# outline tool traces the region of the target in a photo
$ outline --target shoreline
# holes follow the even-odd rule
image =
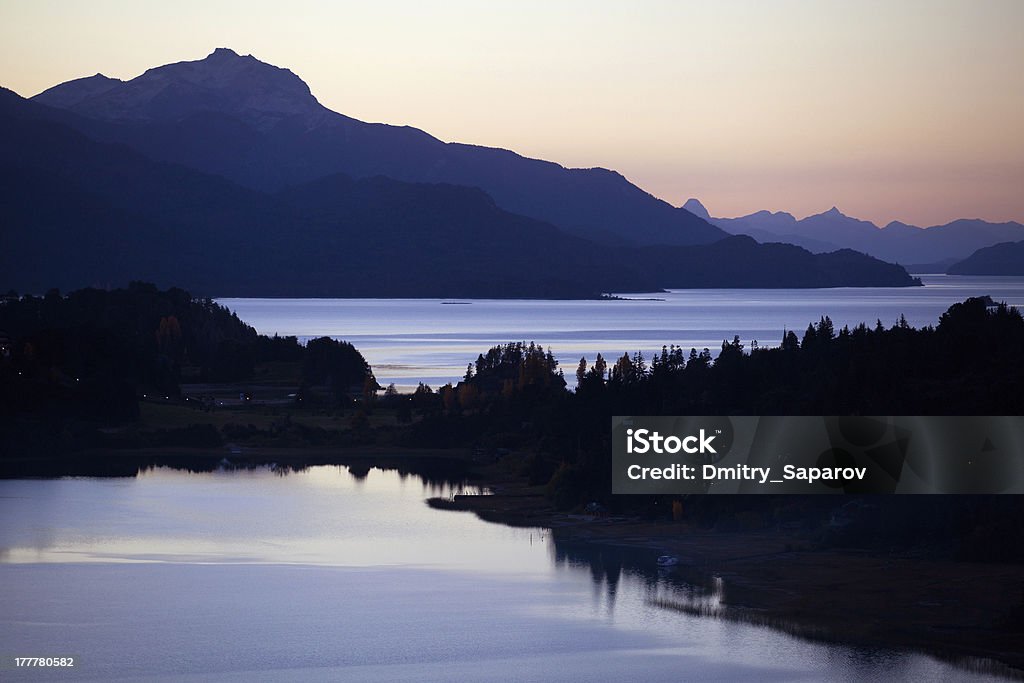
[[[298,469],[323,465],[343,466],[356,464],[367,469],[374,467],[401,469],[414,463],[441,462],[459,465],[458,469],[468,473],[473,461],[468,450],[463,448],[414,448],[375,445],[371,446],[327,446],[239,447],[234,451],[229,445],[215,448],[164,447],[121,449],[89,449],[48,457],[0,458],[0,479],[31,478],[53,478],[83,476],[106,477],[135,476],[139,469],[162,466],[197,471],[275,467]]]
[[[647,559],[634,560],[638,571],[657,571],[695,586],[709,587],[715,579],[721,587],[721,607],[709,609],[706,605],[668,602],[652,603],[660,608],[766,626],[801,638],[844,645],[917,651],[976,671],[1024,680],[1024,566],[924,558],[915,554],[812,548],[807,537],[786,531],[720,532],[698,529],[685,523],[569,514],[555,510],[543,497],[543,487],[530,487],[516,477],[496,475],[492,466],[491,495],[427,500],[434,509],[471,512],[484,521],[512,526],[547,528],[559,543],[619,549]],[[666,570],[656,568],[655,558],[664,553],[678,556],[681,564]]]
[[[663,601],[651,605],[704,617],[727,619],[774,628],[798,637],[844,645],[916,651],[974,670],[1024,680],[1024,565],[981,563],[926,558],[918,555],[813,548],[805,535],[786,531],[708,531],[685,523],[563,513],[546,500],[543,486],[529,486],[514,470],[515,461],[481,462],[467,448],[424,449],[383,446],[212,449],[161,448],[114,451],[82,451],[66,457],[5,459],[0,462],[0,478],[83,476],[135,476],[139,469],[162,466],[207,471],[223,468],[277,467],[297,469],[320,465],[348,466],[355,476],[364,476],[374,467],[404,471],[423,476],[460,477],[488,492],[484,495],[455,495],[451,498],[429,498],[424,502],[434,509],[472,513],[484,521],[508,526],[548,528],[555,542],[586,560],[586,553],[604,548],[617,551],[627,568],[643,573],[658,571],[654,559],[663,554],[677,555],[681,562],[665,575],[698,587],[720,586],[720,607]]]

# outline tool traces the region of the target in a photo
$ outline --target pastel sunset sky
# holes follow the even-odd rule
[[[606,2],[559,0],[498,3],[473,1],[292,2],[183,0],[171,3],[116,0],[0,0],[0,84],[28,97],[62,81],[98,73],[127,80],[163,63],[202,58],[220,45],[294,71],[327,107],[362,120],[413,125],[445,140],[496,146],[571,166],[614,168],[653,194],[679,206],[691,195],[700,198],[715,216],[736,216],[762,209],[790,211],[800,217],[838,206],[846,213],[883,225],[892,219],[928,226],[961,217],[1024,221],[1024,3],[1020,0],[734,0]]]

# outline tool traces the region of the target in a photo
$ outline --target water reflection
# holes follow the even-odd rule
[[[0,562],[268,562],[355,566],[382,564],[434,565],[451,562],[451,548],[463,549],[479,531],[469,516],[437,516],[420,525],[424,498],[487,494],[486,490],[468,480],[463,463],[422,458],[380,467],[326,465],[310,467],[237,465],[222,462],[212,469],[204,462],[199,472],[191,468],[141,467],[132,478],[76,478],[0,481]],[[477,562],[471,553],[457,559],[465,564],[498,565],[504,557],[510,567],[523,564],[507,558],[515,552],[502,538],[485,538],[483,545],[497,548]]]
[[[414,457],[373,455],[364,457],[357,454],[305,451],[279,456],[277,461],[272,455],[232,455],[230,459],[213,452],[178,452],[143,453],[127,451],[102,457],[83,457],[77,453],[46,459],[30,459],[5,466],[5,479],[41,478],[52,479],[87,477],[96,478],[137,478],[151,471],[172,470],[197,474],[248,471],[261,471],[280,476],[314,470],[319,467],[344,467],[356,481],[365,479],[373,469],[396,472],[401,480],[411,476],[421,479],[426,486],[442,488],[453,483],[465,483],[470,475],[469,463],[453,458],[421,456]]]
[[[657,566],[658,551],[561,540],[555,535],[551,544],[552,560],[555,566],[583,571],[589,574],[596,593],[610,608],[614,606],[616,593],[624,574],[642,588],[645,603],[651,605],[700,616],[719,616],[724,608],[725,583],[722,578],[693,566],[681,565],[666,568]]]
[[[397,468],[331,465],[302,468],[254,468],[222,464],[211,472],[148,466],[129,479],[0,480],[0,645],[26,652],[50,645],[51,630],[26,628],[26,622],[58,624],[68,647],[114,663],[127,646],[150,671],[174,672],[181,663],[153,644],[175,641],[174,656],[188,659],[196,672],[224,670],[221,661],[204,659],[210,642],[226,643],[216,654],[241,672],[258,659],[273,667],[390,666],[399,652],[402,664],[416,665],[405,678],[387,669],[321,675],[364,680],[398,679],[451,678],[451,671],[490,671],[494,681],[512,669],[530,671],[525,680],[678,680],[683,669],[695,677],[755,677],[762,680],[883,679],[891,673],[933,680],[964,678],[964,671],[922,656],[811,643],[756,625],[718,618],[729,583],[687,566],[659,572],[656,551],[566,542],[544,530],[484,523],[471,513],[431,510],[423,499],[486,492],[456,471],[410,460]],[[358,647],[334,648],[308,657],[310,642],[359,643]],[[95,614],[106,615],[102,630],[87,625]],[[249,639],[224,640],[231,633],[249,633]]]
[[[698,619],[700,630],[716,622],[730,633],[729,624],[765,629],[794,638],[786,647],[797,658],[800,643],[825,643],[829,662],[852,680],[961,680],[1007,676],[1018,679],[1020,674],[993,660],[957,657],[951,665],[941,664],[924,655],[917,656],[892,648],[862,645],[843,645],[830,632],[810,626],[784,622],[754,611],[729,606],[727,599],[728,584],[726,578],[698,565],[679,565],[668,568],[657,566],[658,551],[561,540],[554,533],[550,547],[552,562],[557,569],[587,576],[592,584],[592,612],[613,621],[652,624],[670,629],[694,625],[693,620],[682,624],[671,619],[673,614],[683,619]],[[621,592],[634,598],[616,615],[616,597]],[[785,656],[783,651],[775,650],[773,656]]]

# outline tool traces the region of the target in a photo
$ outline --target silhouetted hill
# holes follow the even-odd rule
[[[937,261],[946,258],[962,258],[981,248],[1008,241],[1018,241],[1024,239],[1024,225],[1015,221],[1000,223],[993,223],[977,219],[958,219],[947,224],[927,228],[923,230],[907,227],[889,239],[896,248],[901,248],[908,256],[920,244],[924,243],[926,256]],[[891,224],[881,231],[887,233],[894,228]]]
[[[992,223],[978,219],[960,219],[944,225],[922,228],[895,221],[881,229],[870,222],[847,216],[834,207],[829,211],[798,220],[789,213],[761,211],[738,218],[709,218],[710,222],[733,234],[747,234],[761,242],[784,241],[820,253],[842,248],[850,248],[890,262],[904,264],[931,264],[953,259],[960,260],[980,248],[1001,242],[1024,239],[1024,225],[1015,222]],[[692,207],[703,206],[696,200],[690,200]]]
[[[762,246],[748,239],[733,238],[710,245],[637,249],[602,245],[566,234],[551,225],[504,211],[481,189],[443,184],[409,183],[382,177],[354,179],[339,173],[273,194],[241,187],[221,177],[150,159],[125,146],[94,141],[58,120],[70,116],[0,90],[0,209],[6,229],[0,239],[0,286],[32,291],[144,280],[181,285],[210,296],[587,297],[610,291],[652,291],[667,287],[814,287],[863,284],[896,286],[914,284],[904,271],[856,253],[845,258],[841,269],[832,264],[836,255],[817,255],[785,245]]]
[[[36,101],[82,115],[71,123],[92,136],[129,145],[155,159],[172,162],[225,177],[250,188],[273,191],[340,172],[359,178],[380,175],[411,182],[448,183],[483,188],[505,210],[554,224],[572,234],[616,244],[706,244],[725,237],[720,229],[643,191],[615,172],[604,169],[567,169],[555,163],[526,158],[507,150],[443,142],[416,128],[365,123],[326,109],[312,96],[307,85],[291,72],[221,48],[202,60],[164,65],[124,83],[98,75],[61,84],[34,97]]]
[[[807,287],[810,281],[817,287],[858,286],[908,286],[916,283],[902,267],[881,261],[847,249],[825,254],[815,254],[796,246],[779,243],[760,244],[748,236],[738,235],[698,248],[642,248],[642,259],[659,277],[664,287],[672,289],[749,287],[766,288],[792,288]]]
[[[43,118],[45,109],[4,90],[0,94],[0,179],[4,228],[0,264],[7,284],[38,293],[54,286],[66,288],[97,283],[123,283],[137,279],[188,283],[209,293],[212,280],[203,276],[214,263],[231,279],[247,280],[256,275],[258,251],[234,227],[246,224],[255,235],[270,229],[276,221],[275,209],[267,197],[219,178],[156,162],[124,147],[98,143],[63,125]]]
[[[1012,275],[1019,276],[1024,275],[1024,241],[1001,243],[978,250],[966,259],[950,266],[947,272],[951,274],[968,275]]]
[[[32,291],[143,279],[183,284],[208,294],[323,296],[588,296],[617,289],[657,289],[652,276],[630,274],[627,265],[619,267],[608,249],[565,235],[552,226],[502,211],[480,190],[450,186],[416,185],[381,178],[358,181],[336,177],[277,196],[242,188],[225,179],[150,160],[123,146],[95,142],[61,124],[39,117],[41,107],[5,91],[0,98],[0,142],[3,146],[0,190],[5,227],[0,262],[6,285]]]
[[[504,298],[512,296],[543,297],[591,296],[608,291],[648,291],[661,288],[655,274],[644,271],[630,252],[618,259],[614,250],[559,231],[551,225],[502,211],[483,190],[458,186],[404,183],[380,176],[356,180],[339,173],[277,194],[280,205],[307,227],[303,239],[323,250],[303,255],[304,263],[294,265],[324,272],[340,270],[349,274],[345,296],[467,296]]]

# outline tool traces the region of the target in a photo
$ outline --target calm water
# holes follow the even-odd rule
[[[472,490],[460,485],[426,485],[419,477],[377,470],[360,479],[341,467],[318,467],[284,476],[265,470],[194,474],[157,468],[127,479],[0,480],[0,654],[7,656],[75,656],[74,670],[0,669],[1,680],[179,680],[523,681],[836,680],[989,680],[922,655],[814,644],[769,629],[664,610],[649,604],[655,598],[714,603],[715,597],[657,573],[652,553],[556,546],[544,531],[488,524],[469,514],[429,509],[423,498]]]
[[[778,345],[786,328],[802,333],[809,324],[828,314],[838,327],[879,320],[889,327],[903,314],[914,327],[933,324],[951,304],[971,296],[986,295],[1013,305],[1024,306],[1024,278],[924,275],[925,287],[770,290],[683,290],[645,295],[630,295],[630,301],[586,301],[462,300],[460,304],[433,299],[225,299],[219,300],[262,333],[298,336],[303,339],[326,335],[350,341],[364,354],[382,385],[393,382],[400,388],[411,388],[421,381],[436,387],[462,378],[467,364],[493,345],[513,341],[534,341],[551,347],[570,380],[582,355],[591,363],[599,351],[608,359],[642,350],[648,358],[669,343],[717,352],[723,340],[738,334],[745,344],[756,339],[761,345]]]

